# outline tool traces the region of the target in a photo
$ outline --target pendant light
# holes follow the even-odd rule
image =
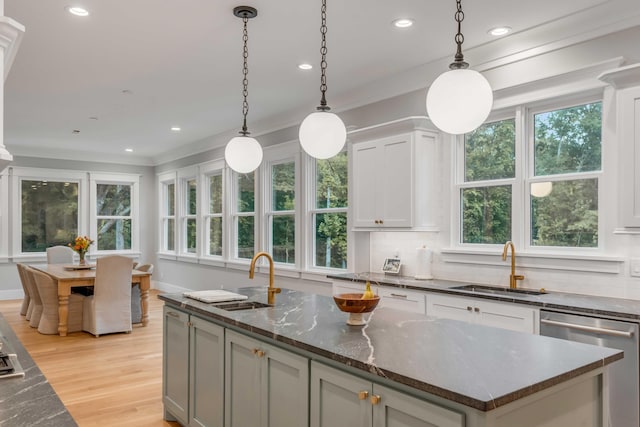
[[[428,91],[426,101],[427,114],[433,124],[443,131],[452,134],[463,134],[474,130],[484,122],[490,113],[493,102],[493,95],[492,88],[482,74],[476,71],[468,69],[469,65],[464,59],[462,52],[462,45],[464,37],[461,31],[461,23],[464,18],[460,0],[456,0],[457,8],[455,19],[458,24],[458,31],[455,37],[457,48],[453,63],[449,66],[450,70],[442,74],[433,82]]]
[[[233,138],[229,141],[225,149],[225,159],[230,168],[239,173],[248,173],[254,171],[260,164],[262,160],[263,154],[262,148],[256,139],[248,136],[251,132],[248,132],[246,122],[249,108],[248,99],[248,49],[247,45],[248,39],[247,24],[248,20],[257,16],[257,9],[247,6],[239,6],[234,8],[233,12],[236,17],[242,18],[244,26],[243,33],[243,120],[242,130],[238,133],[241,135]]]
[[[304,119],[299,128],[299,137],[300,143],[305,152],[311,156],[318,159],[328,159],[338,154],[344,146],[346,139],[346,129],[344,124],[340,118],[335,114],[329,112],[330,108],[327,103],[325,94],[327,90],[326,77],[326,70],[327,66],[326,57],[327,52],[326,37],[327,30],[326,19],[326,0],[322,0],[321,15],[321,26],[320,30],[322,38],[321,47],[321,83],[320,87],[321,93],[321,98],[320,105],[316,109],[317,111],[310,114]]]

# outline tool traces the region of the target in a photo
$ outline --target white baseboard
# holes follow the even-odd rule
[[[192,289],[185,288],[178,286],[169,283],[152,280],[151,287],[165,293],[181,293]]]
[[[0,291],[0,300],[10,300],[23,299],[24,297],[24,293],[22,289],[18,288],[19,289],[1,290]]]

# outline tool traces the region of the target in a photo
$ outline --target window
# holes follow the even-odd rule
[[[310,212],[313,229],[313,267],[347,269],[347,233],[348,171],[347,152],[345,151],[328,160],[315,160],[315,179],[313,183],[314,195],[313,208]]]
[[[66,245],[78,235],[79,182],[30,179],[20,179],[21,210],[20,221],[21,225],[20,230],[21,241],[20,252],[24,253],[33,252],[45,252],[47,247],[58,245]]]
[[[255,250],[255,173],[243,174],[233,173],[234,202],[232,212],[232,217],[235,241],[235,258],[242,259],[250,259],[254,256]]]
[[[124,184],[97,184],[96,193],[97,247],[98,251],[107,250],[127,250],[131,249],[132,237],[132,205],[131,201],[132,193],[132,185]]]
[[[159,195],[160,240],[159,244],[160,248],[160,252],[167,253],[175,253],[176,249],[175,240],[176,242],[176,206],[175,202],[176,198],[176,173],[168,173],[158,177]]]
[[[214,175],[206,176],[209,190],[207,194],[208,198],[207,203],[208,210],[205,216],[206,234],[208,243],[207,248],[207,255],[222,256],[222,248],[223,244],[222,239],[223,220],[222,213],[222,199],[223,195],[222,186],[222,170]]]
[[[270,193],[271,197],[270,203],[267,212],[267,220],[270,226],[270,251],[274,261],[287,264],[295,264],[296,260],[295,247],[295,239],[296,235],[295,230],[296,225],[295,216],[295,188],[296,182],[295,161],[273,164],[270,167],[271,189]]]
[[[516,240],[528,247],[599,248],[598,229],[598,182],[601,175],[601,145],[602,103],[597,101],[558,107],[518,108],[513,116],[524,119],[507,118],[484,124],[476,130],[464,136],[462,172],[457,185],[460,203],[460,242],[464,244],[502,244],[508,240]],[[521,220],[513,221],[517,218],[526,217],[524,228],[520,228]]]
[[[195,178],[183,180],[184,197],[183,201],[184,203],[183,210],[184,212],[182,234],[184,237],[184,241],[183,252],[194,254],[196,253],[197,243],[197,182]]]

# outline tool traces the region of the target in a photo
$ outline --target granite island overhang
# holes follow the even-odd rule
[[[274,307],[242,311],[227,311],[175,294],[162,294],[158,296],[167,304],[232,329],[241,331],[307,356],[366,376],[420,396],[467,407],[480,412],[489,413],[544,391],[586,376],[598,377],[591,387],[599,387],[594,393],[599,396],[604,389],[606,366],[624,357],[622,351],[561,340],[404,312],[384,307],[376,309],[365,326],[350,326],[346,324],[348,314],[340,311],[330,297],[283,289]],[[254,301],[266,302],[266,287],[234,288]],[[606,408],[599,408],[597,412],[606,418]]]

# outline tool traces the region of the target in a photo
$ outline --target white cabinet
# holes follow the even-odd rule
[[[437,201],[435,197],[438,161],[437,156],[437,148],[438,132],[421,130],[359,142],[352,145],[350,175],[352,182],[352,226],[356,229],[365,229],[408,228],[430,230],[435,230],[435,217]]]
[[[376,286],[373,284],[371,285],[373,292],[380,296],[380,301],[377,307],[388,307],[409,312],[425,314],[426,312],[425,294],[423,292],[404,289],[402,288]],[[335,281],[333,284],[333,294],[348,293],[362,293],[365,288],[365,284],[361,282]]]
[[[224,391],[224,328],[166,305],[163,310],[164,317],[163,338],[163,401],[165,409],[165,418],[170,419],[174,417],[184,426],[205,427],[223,427]]]
[[[309,359],[227,329],[226,339],[225,427],[301,427],[307,425],[309,410]]]
[[[620,137],[621,155],[620,179],[622,191],[621,196],[621,207],[622,225],[626,227],[640,227],[640,87],[636,87],[618,91]]]
[[[463,427],[465,423],[465,415],[413,397],[389,388],[314,361],[311,365],[311,408],[310,427],[354,426],[363,427],[387,427],[402,426],[425,427]]]
[[[475,323],[504,329],[539,334],[538,310],[530,307],[507,303],[490,302],[482,299],[442,295],[429,293],[426,298],[427,302],[427,314],[431,316],[464,321],[470,323]]]

